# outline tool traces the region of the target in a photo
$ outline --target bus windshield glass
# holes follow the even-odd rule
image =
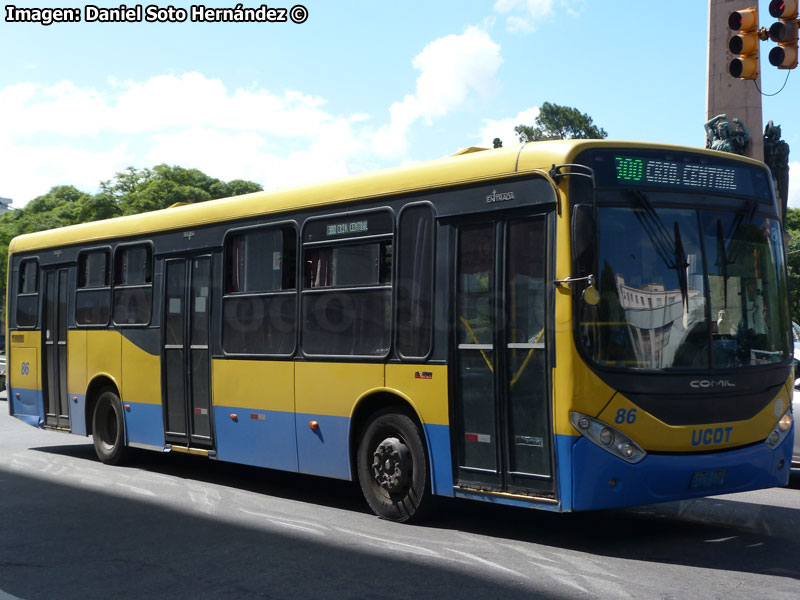
[[[785,298],[785,283],[779,223],[763,216],[744,220],[737,213],[679,208],[656,208],[600,207],[598,211],[598,288],[601,302],[590,310],[584,310],[581,332],[592,358],[601,365],[651,369],[722,369],[785,361],[789,356],[787,331],[789,327]]]
[[[682,208],[655,208],[649,205],[636,207],[599,207],[598,212],[598,305],[582,311],[581,336],[591,357],[600,365],[650,369],[722,369],[785,361],[789,357],[788,340],[789,321],[785,301],[786,287],[779,225],[776,220],[759,216],[747,218],[740,213]]]
[[[739,368],[788,361],[790,321],[786,301],[785,268],[780,224],[777,219],[763,214],[766,210],[763,188],[750,173],[758,170],[743,166],[723,172],[713,165],[704,167],[704,177],[714,175],[722,188],[746,185],[747,189],[686,190],[686,177],[697,177],[685,166],[668,182],[646,182],[648,163],[655,163],[663,171],[663,161],[651,159],[632,166],[606,154],[598,172],[596,273],[599,302],[595,305],[581,301],[578,306],[578,338],[586,353],[598,366],[634,369],[710,370]],[[724,192],[736,194],[730,198],[731,210],[720,208]]]

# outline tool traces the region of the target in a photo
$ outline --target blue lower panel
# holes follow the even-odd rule
[[[298,413],[296,417],[297,445],[297,454],[300,472],[342,479],[351,479],[351,473],[349,455],[349,418]],[[315,421],[319,424],[316,431],[309,426],[310,421]]]
[[[298,460],[295,436],[295,417],[293,413],[215,406],[214,411],[217,458],[225,461],[290,471],[298,471]]]
[[[126,402],[124,412],[127,440],[127,444],[135,444],[162,449],[164,445],[164,432],[162,408],[161,404],[151,404]]]
[[[572,453],[575,442],[582,438],[576,436],[556,435],[555,438],[558,497],[560,502],[561,510],[565,512],[573,510],[572,502],[573,496]]]
[[[425,425],[424,428],[427,439],[428,449],[431,465],[432,487],[433,493],[437,495],[453,496],[453,472],[450,441],[450,430],[448,425]]]
[[[41,427],[44,422],[44,416],[43,395],[41,390],[36,390],[20,388],[10,388],[7,392],[9,407],[9,413],[24,422],[35,427]]]
[[[69,394],[69,401],[70,421],[71,433],[85,436],[88,435],[87,429],[86,406],[86,395],[81,395]]]
[[[585,438],[581,438],[572,445],[573,488],[572,505],[573,510],[587,510],[619,507],[722,494],[787,485],[792,445],[791,435],[773,452],[763,442],[743,449],[705,454],[677,455],[661,455],[651,454],[637,464],[629,464],[605,451]],[[711,487],[693,490],[690,486],[695,473],[725,470],[724,484]],[[562,461],[567,457],[559,456]]]

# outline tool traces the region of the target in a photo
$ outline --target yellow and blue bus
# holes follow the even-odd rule
[[[671,146],[595,140],[569,140],[482,151],[475,147],[441,160],[280,191],[258,193],[20,236],[10,244],[8,276],[8,393],[10,414],[33,426],[92,437],[100,461],[118,464],[135,448],[188,453],[224,461],[358,481],[374,513],[400,522],[422,515],[434,496],[460,497],[555,511],[601,509],[785,485],[792,455],[792,348],[783,239],[771,176],[762,163],[724,153]]]

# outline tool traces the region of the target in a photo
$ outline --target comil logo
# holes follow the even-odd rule
[[[735,383],[734,383],[729,380],[717,380],[703,379],[701,380],[694,380],[690,381],[690,387],[697,389],[726,388],[736,387]]]
[[[488,204],[503,202],[514,199],[514,192],[500,192],[498,193],[495,189],[491,194],[486,197],[486,200]]]

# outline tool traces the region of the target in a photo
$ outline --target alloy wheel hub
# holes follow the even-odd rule
[[[377,483],[388,492],[393,493],[407,489],[410,479],[412,468],[410,452],[407,446],[397,438],[392,437],[384,440],[377,446],[373,455],[373,474]]]

